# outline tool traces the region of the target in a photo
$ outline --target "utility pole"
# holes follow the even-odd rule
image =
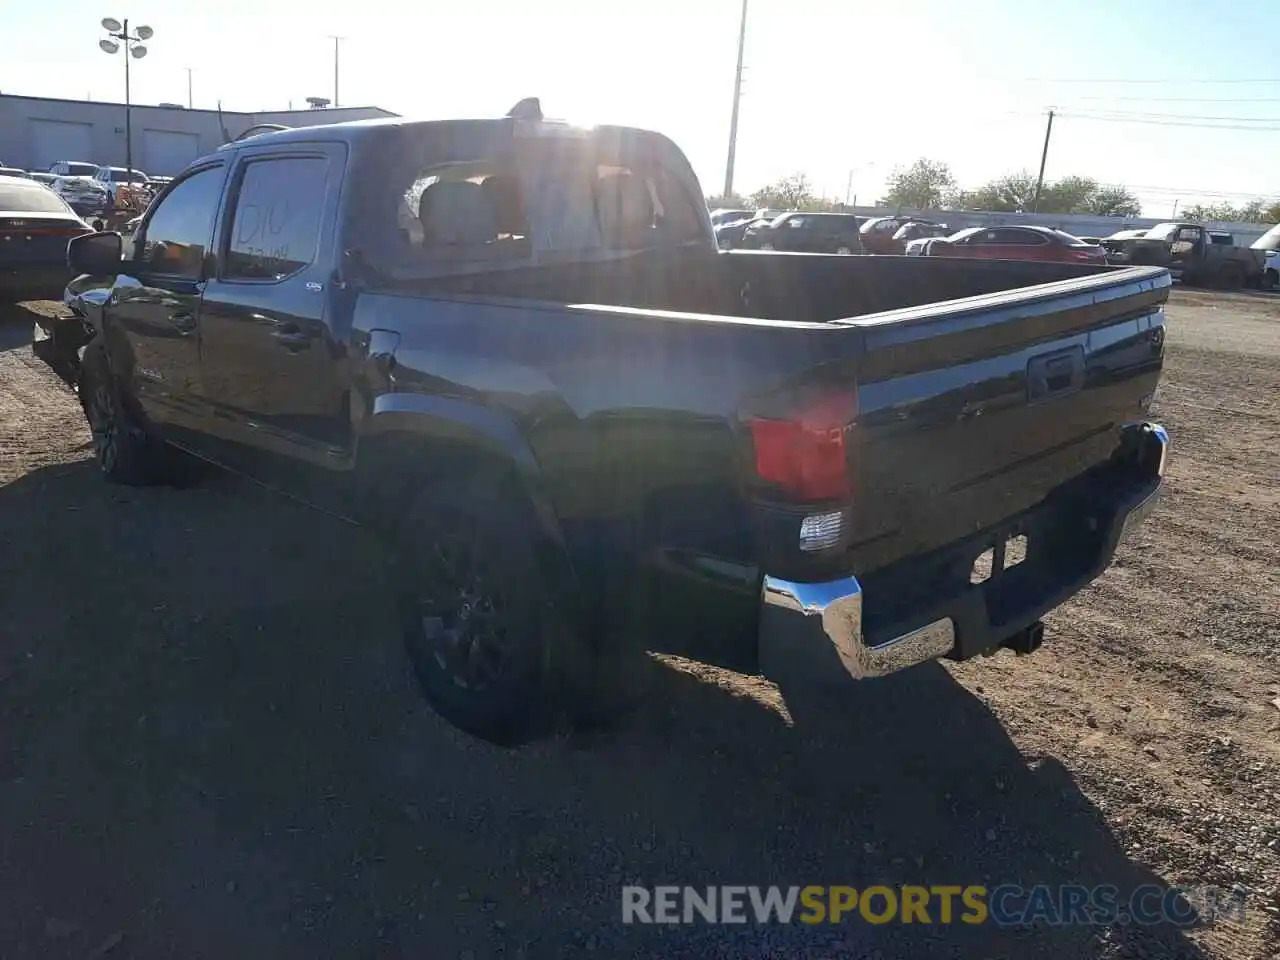
[[[346,38],[339,36],[331,36],[334,42],[334,88],[333,107],[337,108],[340,104],[339,95],[339,80],[340,42]]]
[[[1177,210],[1180,200],[1181,199],[1175,199],[1171,216],[1171,219],[1176,220],[1177,216]]]
[[[748,0],[742,0],[742,5],[736,67],[729,142],[723,195],[726,199],[732,195],[737,134],[741,93],[745,40],[748,6]]]
[[[1039,172],[1032,207],[1032,212],[1037,212],[1043,185],[1048,152],[1054,117],[1054,109],[1049,109],[1048,117]]]
[[[188,75],[188,109],[193,109],[192,80],[192,76],[193,72],[191,67],[187,67],[186,71]]]

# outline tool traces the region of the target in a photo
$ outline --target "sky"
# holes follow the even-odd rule
[[[1004,173],[1038,168],[1049,107],[1057,110],[1045,176],[1081,175],[1131,187],[1149,216],[1169,216],[1174,205],[1280,196],[1280,69],[1272,53],[1280,39],[1280,4],[1256,2],[1226,15],[1205,0],[915,0],[750,0],[734,188],[744,194],[789,173],[805,173],[822,195],[866,203],[878,198],[893,170],[923,156],[948,163],[962,186],[973,187]],[[374,105],[419,118],[502,115],[522,96],[539,96],[547,115],[577,122],[630,124],[660,131],[684,148],[709,195],[724,184],[741,0],[474,0],[404,4],[373,0],[223,0],[205,5],[168,0],[0,0],[6,43],[0,62],[0,92],[24,95],[123,101],[123,62],[98,50],[101,17],[129,18],[156,30],[145,59],[132,61],[134,103],[187,102],[189,67],[195,107],[243,110],[301,108],[309,95],[333,97],[334,34],[340,41],[340,104]]]

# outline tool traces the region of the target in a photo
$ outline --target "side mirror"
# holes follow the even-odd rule
[[[68,242],[67,259],[68,265],[74,275],[86,274],[99,276],[116,274],[120,272],[123,256],[123,246],[120,234],[113,232],[98,232],[77,237]]]

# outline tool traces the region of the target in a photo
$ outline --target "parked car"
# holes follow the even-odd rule
[[[1222,234],[1231,242],[1218,243],[1203,225],[1189,222],[1168,222],[1150,228],[1142,236],[1108,243],[1110,261],[1122,264],[1163,266],[1168,268],[1174,277],[1189,285],[1215,286],[1225,289],[1237,289],[1245,285],[1256,286],[1264,282],[1266,263],[1264,250],[1236,246],[1231,234]]]
[[[87,224],[52,191],[31,179],[0,174],[0,301],[13,302],[26,300],[60,298],[70,277],[66,257],[68,241],[89,231]]]
[[[861,227],[861,240],[864,250],[869,253],[882,254],[894,254],[903,252],[903,247],[895,243],[894,237],[900,228],[907,223],[915,223],[933,225],[931,221],[905,215],[875,217],[864,220]]]
[[[92,217],[102,214],[107,204],[107,189],[97,181],[83,176],[57,176],[51,189],[80,215],[86,217]]]
[[[746,246],[746,235],[748,231],[758,227],[764,227],[778,217],[771,211],[764,216],[753,214],[742,220],[727,222],[713,227],[718,247],[725,250]]]
[[[1059,230],[1037,226],[970,227],[945,238],[935,238],[927,249],[931,257],[956,257],[978,259],[1031,260],[1102,265],[1107,262],[1105,251],[1100,247],[1085,243],[1078,238]]]
[[[592,713],[642,668],[646,646],[726,659],[780,680],[791,699],[814,685],[878,676],[941,657],[961,660],[1004,647],[1028,654],[1043,641],[1041,617],[1102,573],[1123,533],[1149,510],[1163,475],[1168,435],[1145,417],[1162,368],[1168,271],[1068,264],[718,252],[693,168],[671,141],[648,131],[521,120],[335,124],[253,136],[196,161],[144,215],[131,259],[111,231],[72,240],[65,317],[40,317],[35,351],[78,388],[101,471],[112,481],[161,482],[178,446],[367,525],[384,537],[392,559],[387,587],[418,683],[439,714],[479,736],[510,744],[545,734],[553,706]],[[996,558],[976,586],[971,568],[987,552]],[[1025,559],[1005,552],[1013,538],[1026,538]],[[109,632],[112,609],[95,611]]]
[[[118,203],[120,199],[120,187],[142,187],[146,185],[149,179],[146,174],[136,169],[131,172],[121,167],[100,166],[95,171],[94,178],[108,193],[113,204]]]
[[[945,236],[952,232],[946,225],[926,221],[912,220],[901,225],[892,237],[894,252],[905,255],[907,244],[914,240]]]
[[[50,165],[48,172],[57,176],[69,176],[94,178],[100,168],[98,164],[88,162],[60,160]]]
[[[757,221],[747,227],[743,237],[743,246],[755,249],[836,254],[857,254],[863,252],[860,241],[858,219],[851,214],[790,212],[769,221]]]
[[[1271,291],[1280,287],[1280,225],[1276,225],[1251,245],[1251,249],[1263,251],[1264,257],[1264,272],[1260,282],[1261,289]]]
[[[713,226],[718,226],[727,223],[753,219],[756,213],[751,210],[745,210],[720,208],[711,212],[711,221]]]

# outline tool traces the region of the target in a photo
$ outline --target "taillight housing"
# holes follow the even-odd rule
[[[822,393],[785,416],[747,415],[745,420],[753,445],[755,474],[760,480],[777,487],[791,498],[807,502],[847,499],[853,492],[850,457],[852,426],[857,414],[857,391],[842,391]]]

